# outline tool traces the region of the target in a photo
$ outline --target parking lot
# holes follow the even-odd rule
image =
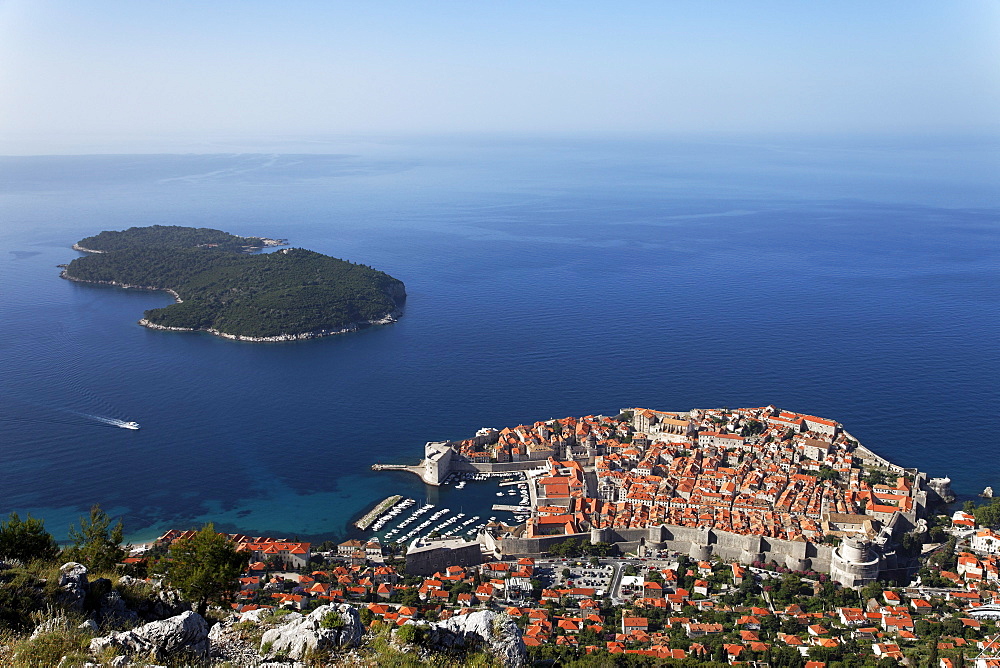
[[[607,591],[615,570],[614,566],[608,561],[604,561],[598,566],[592,566],[589,560],[568,558],[560,559],[544,559],[536,561],[536,575],[546,588],[593,588],[599,591],[595,594],[602,597]],[[568,571],[568,575],[564,575],[564,571]]]

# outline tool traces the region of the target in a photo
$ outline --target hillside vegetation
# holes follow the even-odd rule
[[[65,270],[67,279],[139,287],[173,290],[183,302],[145,312],[145,321],[155,326],[212,331],[233,336],[257,338],[307,334],[339,330],[378,321],[396,312],[406,297],[403,283],[385,273],[365,266],[302,249],[287,249],[273,253],[249,254],[245,249],[262,245],[263,239],[238,237],[214,229],[156,226],[103,233],[79,241],[79,247],[100,252],[73,260]]]
[[[91,666],[165,666],[172,668],[273,665],[354,666],[361,668],[502,668],[502,661],[475,642],[463,647],[431,647],[423,634],[410,630],[409,640],[392,625],[375,622],[365,605],[318,605],[299,613],[287,608],[261,607],[241,616],[231,610],[241,575],[250,558],[210,523],[187,538],[153,546],[141,559],[124,561],[128,547],[122,545],[122,527],[96,505],[70,529],[72,544],[60,549],[40,519],[12,514],[0,521],[0,667],[37,668]],[[310,627],[306,614],[323,621]]]

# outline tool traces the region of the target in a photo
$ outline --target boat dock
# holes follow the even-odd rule
[[[415,474],[423,479],[424,475],[424,467],[422,464],[414,465],[392,464],[386,464],[376,463],[371,466],[371,471],[400,471],[409,472]]]
[[[530,512],[531,508],[527,506],[513,505],[495,504],[492,506],[492,510],[496,511],[519,512]]]
[[[365,530],[369,528],[381,515],[387,511],[397,503],[404,498],[400,495],[394,495],[385,499],[377,505],[354,524],[360,529]]]

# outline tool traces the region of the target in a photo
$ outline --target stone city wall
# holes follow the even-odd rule
[[[833,551],[832,546],[800,541],[792,541],[753,535],[742,535],[714,529],[664,525],[645,529],[603,529],[567,536],[553,536],[534,538],[503,538],[502,551],[505,556],[523,555],[536,556],[545,552],[554,544],[569,538],[587,539],[593,542],[617,543],[624,551],[630,545],[643,545],[651,549],[666,549],[685,554],[694,559],[703,560],[713,557],[748,564],[758,561],[767,562],[773,561],[792,570],[812,570],[829,573]]]
[[[406,572],[415,575],[429,575],[443,571],[448,567],[453,565],[468,566],[481,564],[483,559],[480,544],[477,542],[457,547],[427,548],[415,551],[411,551],[406,554]]]

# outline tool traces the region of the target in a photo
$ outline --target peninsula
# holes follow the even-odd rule
[[[947,479],[928,479],[925,473],[895,465],[864,447],[835,420],[768,407],[667,412],[640,408],[623,409],[618,416],[571,417],[500,429],[483,428],[471,439],[426,443],[424,460],[416,467],[374,465],[374,470],[395,469],[416,472],[429,485],[447,484],[458,475],[524,475],[525,503],[511,510],[520,515],[518,525],[489,527],[489,548],[502,555],[537,556],[567,537],[620,545],[624,551],[671,549],[701,560],[713,555],[746,564],[773,560],[793,570],[818,570],[847,586],[865,585],[879,577],[901,577],[916,566],[914,555],[901,548],[907,535],[926,532],[927,508],[950,496]]]
[[[287,245],[284,240],[237,236],[215,229],[157,225],[104,232],[78,241],[72,248],[89,254],[72,261],[64,270],[61,277],[75,281],[171,292],[177,304],[146,311],[139,323],[149,328],[179,331],[204,331],[226,338],[248,341],[283,341],[313,338],[352,331],[366,326],[394,322],[406,298],[403,282],[373,268],[303,249],[287,248],[271,253],[258,253],[262,248]]]

